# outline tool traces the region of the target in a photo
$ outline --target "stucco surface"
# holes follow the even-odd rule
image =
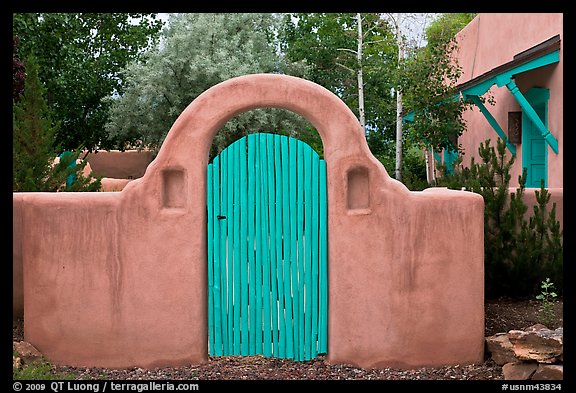
[[[123,179],[135,179],[143,176],[147,167],[154,157],[153,152],[149,151],[128,150],[124,151],[113,150],[107,151],[104,150],[87,154],[86,158],[91,166],[94,176],[100,176],[104,178]]]
[[[207,361],[206,227],[206,170],[212,138],[226,121],[239,113],[261,107],[280,107],[296,112],[312,122],[322,138],[327,166],[329,295],[328,362],[349,363],[365,367],[412,367],[483,362],[484,341],[483,276],[483,197],[473,193],[443,189],[410,192],[402,183],[390,178],[382,164],[371,155],[358,120],[340,99],[322,87],[306,80],[282,75],[258,74],[231,79],[207,90],[187,107],[173,125],[156,158],[150,163],[143,177],[132,181],[119,193],[26,193],[13,196],[21,218],[21,246],[24,270],[24,294],[25,338],[56,363],[80,366],[143,367],[194,364]]]

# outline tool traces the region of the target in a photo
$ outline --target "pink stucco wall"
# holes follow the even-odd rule
[[[113,150],[107,151],[103,150],[88,154],[86,158],[91,166],[94,176],[100,176],[104,178],[123,179],[135,179],[143,176],[147,167],[154,158],[154,153],[151,151],[128,150],[124,151]]]
[[[517,75],[516,83],[523,94],[533,87],[544,87],[550,89],[550,98],[548,106],[548,128],[558,141],[559,149],[558,155],[548,146],[548,188],[563,188],[563,25],[563,13],[481,13],[457,34],[458,50],[456,57],[462,69],[462,76],[458,83],[462,83],[479,76],[503,64],[513,60],[514,56],[556,35],[561,35],[560,62]],[[465,151],[463,165],[468,166],[472,157],[479,163],[478,150],[480,143],[490,138],[494,146],[498,136],[478,109],[474,107],[463,115],[467,125],[467,131],[458,139]],[[486,105],[503,130],[507,133],[508,111],[521,111],[520,106],[507,88],[494,85],[484,97],[493,96],[496,102],[496,106]],[[515,164],[511,172],[511,187],[518,187],[518,177],[522,171],[522,147],[518,144]]]
[[[20,222],[20,236],[14,240],[14,250],[21,250],[23,273],[25,338],[55,363],[82,366],[121,367],[147,367],[195,364],[207,362],[206,170],[212,139],[224,123],[239,113],[262,107],[281,107],[301,114],[315,126],[323,141],[327,173],[328,203],[328,362],[335,364],[345,363],[368,367],[415,367],[484,362],[483,199],[475,193],[437,188],[412,193],[401,183],[389,177],[384,167],[370,152],[359,123],[347,106],[331,92],[309,81],[284,75],[260,74],[231,79],[209,89],[190,104],[175,122],[154,161],[149,165],[143,177],[130,182],[120,193],[14,193],[14,227]]]

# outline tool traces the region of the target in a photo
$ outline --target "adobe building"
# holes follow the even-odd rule
[[[551,194],[550,206],[557,203],[557,217],[562,225],[563,202],[563,13],[480,13],[456,35],[457,45],[455,56],[462,73],[456,89],[460,97],[475,104],[463,114],[467,128],[457,141],[464,150],[462,165],[469,168],[472,157],[477,162],[482,162],[477,152],[481,143],[488,139],[495,148],[498,137],[506,142],[506,155],[516,157],[510,173],[510,192],[514,192],[519,185],[518,179],[525,167],[527,171],[525,198],[530,213],[535,202],[534,191],[540,189],[541,180]],[[430,160],[429,172],[439,159],[448,165],[456,158],[445,151]],[[482,103],[481,98],[494,97],[495,104]]]

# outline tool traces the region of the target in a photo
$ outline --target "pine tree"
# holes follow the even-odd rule
[[[547,277],[551,278],[560,294],[563,289],[563,232],[556,217],[556,204],[548,211],[547,206],[551,196],[542,183],[540,191],[535,190],[536,203],[533,207],[533,213],[529,219],[525,218],[528,208],[524,201],[525,184],[527,175],[526,168],[518,178],[519,185],[514,192],[509,192],[510,170],[515,160],[514,156],[506,157],[504,140],[498,139],[496,150],[490,143],[489,139],[479,145],[479,152],[482,162],[477,165],[472,158],[470,168],[463,168],[458,160],[453,174],[447,175],[444,167],[439,167],[444,174],[439,180],[439,184],[456,189],[462,188],[482,195],[484,200],[484,250],[485,272],[485,292],[488,297],[507,296],[523,297],[537,293],[541,282]]]
[[[38,66],[34,57],[30,55],[25,64],[27,73],[23,92],[18,102],[13,102],[13,192],[91,191],[98,191],[101,185],[100,179],[90,177],[84,178],[81,173],[87,162],[83,161],[78,165],[73,165],[80,154],[80,149],[66,156],[55,165],[54,161],[58,154],[58,147],[53,146],[55,135],[59,125],[53,125],[48,113],[48,109],[44,97],[44,90],[38,76]],[[73,183],[66,181],[69,176],[74,179]]]

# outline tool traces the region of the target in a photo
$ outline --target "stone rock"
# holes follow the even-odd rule
[[[13,367],[14,369],[18,369],[21,368],[22,364],[21,363],[21,358],[13,355]]]
[[[512,363],[517,362],[518,359],[516,358],[513,347],[506,333],[498,333],[494,335],[486,338],[487,350],[491,355],[492,360],[499,365],[504,365],[508,363]]]
[[[539,364],[537,369],[532,376],[532,380],[563,380],[563,365]]]
[[[533,331],[534,332],[542,330],[550,330],[545,325],[538,323],[537,324],[527,327],[527,328],[523,330],[527,332]]]
[[[19,357],[23,363],[29,363],[36,359],[41,358],[43,355],[31,344],[25,341],[13,341],[13,350],[18,352],[20,355]]]
[[[516,358],[520,360],[532,360],[541,363],[553,364],[563,355],[563,328],[559,328],[555,330],[551,330],[546,328],[541,328],[532,326],[523,331],[517,330],[513,330],[509,331],[507,336],[512,346]]]
[[[533,362],[511,362],[503,365],[502,370],[505,380],[529,380],[538,368],[538,364]]]

